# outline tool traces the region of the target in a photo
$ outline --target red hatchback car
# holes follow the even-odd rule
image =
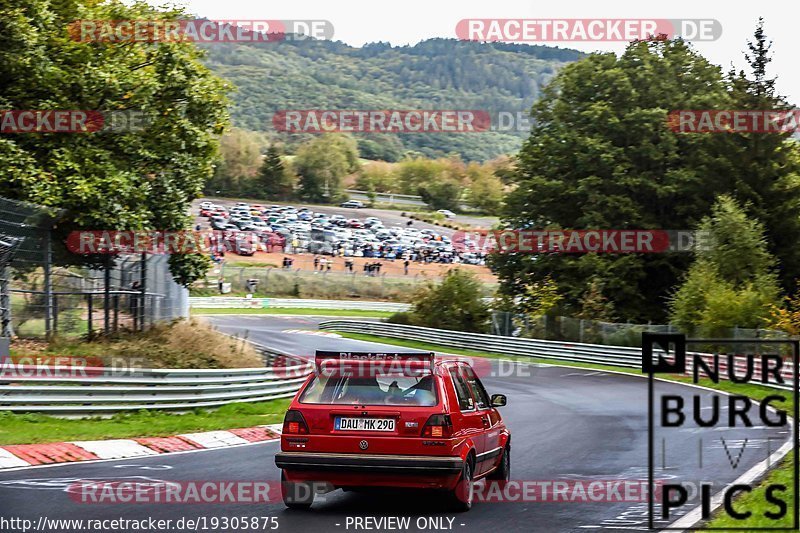
[[[284,503],[291,508],[307,508],[312,505],[315,491],[338,489],[353,490],[371,487],[434,489],[446,492],[454,510],[466,511],[472,507],[472,482],[482,478],[508,480],[510,473],[510,433],[496,408],[506,404],[506,397],[499,394],[489,396],[470,365],[460,360],[436,360],[433,353],[318,352],[315,361],[315,369],[294,398],[284,420],[280,451],[276,456],[276,465],[280,468]]]

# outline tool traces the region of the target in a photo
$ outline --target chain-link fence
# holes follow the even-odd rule
[[[642,332],[663,333],[680,333],[679,327],[669,324],[649,324],[615,323],[558,316],[543,315],[535,318],[504,311],[493,311],[491,319],[491,333],[497,335],[522,337],[584,343],[640,347]],[[733,327],[734,328],[722,328],[714,335],[719,338],[742,339],[774,339],[787,338],[788,334],[779,331]]]
[[[107,334],[123,329],[142,330],[156,322],[188,315],[188,291],[175,283],[169,273],[166,256],[135,254],[76,256],[68,251],[58,227],[61,214],[32,204],[0,198],[0,310],[2,314],[3,336],[49,338],[55,335],[92,337],[99,333]]]

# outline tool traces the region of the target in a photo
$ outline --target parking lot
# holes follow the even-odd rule
[[[371,276],[387,273],[406,274],[440,274],[443,267],[454,265],[470,265],[484,271],[485,256],[475,251],[455,249],[451,240],[454,230],[402,217],[401,212],[364,208],[359,209],[337,206],[316,206],[263,204],[254,202],[222,200],[198,200],[193,207],[196,228],[217,230],[223,236],[218,256],[226,252],[241,256],[243,261],[269,259],[271,263],[286,267],[320,270],[361,271]],[[288,266],[285,258],[272,257],[276,254],[290,255]]]

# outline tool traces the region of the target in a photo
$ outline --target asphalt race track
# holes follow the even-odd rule
[[[418,531],[416,517],[445,517],[442,529],[460,531],[532,531],[647,530],[647,503],[478,502],[469,513],[456,514],[444,509],[441,499],[426,493],[329,493],[308,512],[288,511],[282,503],[221,505],[127,504],[81,504],[70,499],[64,488],[79,479],[107,480],[143,478],[168,481],[228,480],[279,480],[279,472],[273,462],[280,443],[274,442],[232,448],[139,459],[23,469],[0,474],[0,517],[47,518],[160,518],[242,516],[275,516],[281,532],[356,531],[347,521],[348,517],[412,517],[410,531]],[[519,365],[494,361],[492,376],[481,377],[489,392],[507,394],[509,404],[500,410],[512,432],[512,480],[592,480],[647,479],[647,391],[645,379],[611,373],[551,366]],[[314,329],[318,319],[310,317],[230,316],[209,317],[222,331],[242,334],[246,330],[250,340],[300,355],[312,355],[315,349],[373,350],[380,345],[302,332]],[[790,436],[784,429],[760,427],[719,431],[731,444],[748,440],[735,470],[731,466],[730,454],[736,459],[741,443],[728,451],[709,438],[705,443],[702,471],[695,474],[714,480],[714,492],[720,490],[784,443]],[[690,422],[670,444],[669,450],[660,450],[656,476],[660,479],[690,475],[679,459],[697,452],[696,428]],[[675,384],[658,383],[659,388],[687,397],[693,394],[710,395],[707,391]],[[668,522],[657,522],[655,527],[665,527],[677,514]]]

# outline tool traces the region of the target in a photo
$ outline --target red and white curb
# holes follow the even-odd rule
[[[277,440],[280,436],[282,425],[276,424],[234,429],[182,434],[168,437],[146,437],[131,439],[117,439],[22,445],[12,445],[0,446],[0,470],[6,469],[62,463],[146,457],[164,454],[230,447]]]

